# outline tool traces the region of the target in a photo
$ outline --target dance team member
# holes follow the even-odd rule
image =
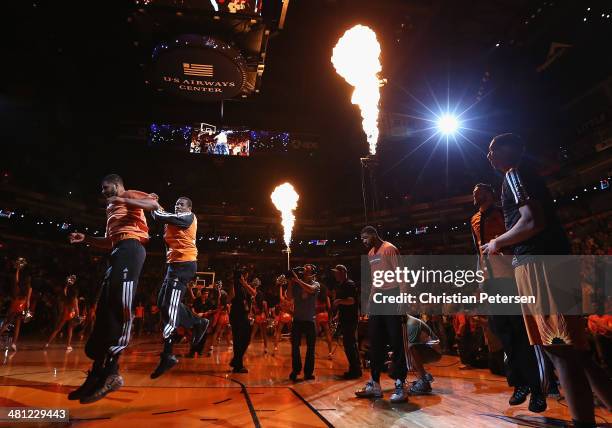
[[[262,337],[264,348],[264,354],[268,354],[267,343],[268,343],[266,331],[268,323],[268,304],[261,289],[260,281],[256,279],[252,282],[256,290],[256,294],[253,298],[251,309],[251,314],[253,319],[253,323],[251,337],[251,342],[253,342],[257,332],[260,332]]]
[[[328,359],[333,359],[332,341],[332,337],[330,329],[329,311],[331,310],[331,306],[327,288],[322,287],[321,292],[317,295],[315,320],[318,332],[322,331],[328,346]]]
[[[61,314],[54,330],[44,346],[46,350],[53,341],[58,333],[62,330],[64,326],[67,326],[67,346],[66,351],[69,352],[73,350],[71,344],[74,326],[78,325],[80,314],[79,309],[78,292],[74,286],[71,286],[64,289],[65,295],[60,296]]]
[[[8,329],[9,325],[14,324],[13,338],[11,348],[13,351],[17,351],[17,342],[19,338],[21,324],[24,317],[29,311],[32,292],[31,283],[31,276],[25,270],[27,263],[26,259],[22,257],[18,257],[13,264],[15,271],[11,277],[12,281],[11,294],[11,302],[8,314],[0,330],[0,336]]]

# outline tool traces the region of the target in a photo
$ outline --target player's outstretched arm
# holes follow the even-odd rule
[[[97,248],[108,249],[112,249],[112,241],[106,237],[95,237],[87,236],[81,233],[76,232],[69,235],[69,241],[71,244],[86,243],[91,245]]]

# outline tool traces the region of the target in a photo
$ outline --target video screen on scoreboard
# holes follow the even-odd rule
[[[312,153],[319,149],[318,137],[312,134],[296,133],[291,133],[284,131],[258,130],[237,126],[218,127],[212,124],[200,122],[192,125],[184,125],[153,123],[149,126],[147,138],[148,147],[163,147],[184,150],[192,154],[247,157],[252,155],[294,153]]]
[[[190,140],[192,133],[192,126],[178,126],[170,124],[164,124],[154,123],[150,125],[147,140],[149,146],[158,147],[185,147]]]
[[[212,12],[223,12],[231,14],[254,16],[261,15],[262,7],[262,0],[212,0],[208,1],[196,0],[145,0],[142,2],[145,6],[151,4],[155,6],[177,7],[179,4],[181,8]]]
[[[193,127],[189,149],[189,153],[228,156],[249,156],[250,152],[250,148],[251,132],[246,130],[224,129],[217,129],[213,126],[202,123]]]

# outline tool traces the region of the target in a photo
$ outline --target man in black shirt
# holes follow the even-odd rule
[[[349,369],[342,377],[347,380],[360,378],[362,374],[356,339],[356,333],[358,325],[358,300],[359,302],[358,290],[354,282],[348,278],[347,268],[343,265],[338,264],[332,271],[337,282],[336,295],[333,305],[338,308],[340,328],[342,332],[344,349],[349,365]]]
[[[209,289],[202,289],[200,296],[193,302],[192,307],[194,313],[200,317],[208,318],[207,313],[216,309],[216,304],[215,300],[210,298],[210,293]],[[211,291],[215,293],[215,290]]]
[[[198,297],[194,301],[191,306],[192,311],[198,318],[204,318],[208,321],[208,325],[214,330],[214,326],[213,324],[215,311],[217,310],[219,301],[219,291],[214,288],[202,288]],[[195,345],[191,346],[189,352],[186,356],[189,358],[194,358],[196,354],[203,355],[203,350],[208,339],[204,338],[203,340],[198,341]],[[215,335],[209,329],[207,332],[206,337],[211,338]]]
[[[555,269],[536,255],[547,255],[570,254],[570,248],[567,238],[555,211],[552,198],[543,180],[521,162],[525,148],[521,138],[513,134],[503,134],[494,138],[490,144],[488,158],[492,166],[505,174],[502,190],[502,203],[507,231],[481,247],[484,254],[497,254],[503,247],[514,247],[513,267],[519,294],[538,296],[541,302],[556,308],[555,295],[549,291],[558,278]],[[584,321],[582,317],[555,313],[549,315],[535,312],[527,304],[522,308],[531,345],[543,345],[558,371],[562,387],[565,391],[567,402],[576,427],[595,427],[593,396],[592,390],[608,408],[612,408],[612,385],[603,371],[595,365],[586,351],[588,347],[586,340]],[[567,276],[568,272],[560,273]]]

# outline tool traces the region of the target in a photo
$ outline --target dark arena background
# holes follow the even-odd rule
[[[165,427],[580,427],[609,426],[612,422],[612,177],[612,5],[609,1],[517,0],[143,0],[96,2],[28,0],[2,4],[0,85],[0,426]],[[434,312],[421,305],[408,306],[402,315],[370,315],[368,307],[370,271],[388,255],[473,256],[475,268],[501,249],[505,255],[579,255],[582,302],[576,332],[565,335],[561,326],[549,343],[534,343],[528,317],[489,315],[459,305]],[[524,285],[525,261],[508,274],[509,288]],[[520,155],[520,163],[502,164],[500,150]],[[533,173],[519,176],[527,163]]]

